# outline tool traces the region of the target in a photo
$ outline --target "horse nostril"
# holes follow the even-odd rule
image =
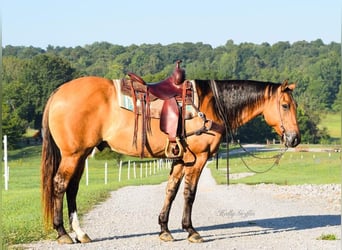
[[[300,135],[296,134],[295,140],[295,144],[294,147],[295,147],[300,144],[301,140],[301,139]]]
[[[292,143],[292,147],[297,147],[295,146],[299,145],[300,141],[300,138],[296,136],[293,141]]]
[[[287,133],[286,136],[286,144],[291,147],[296,147],[300,142],[300,136],[297,135],[297,133],[292,132],[294,133]]]
[[[299,139],[295,138],[292,143],[293,148],[294,147],[298,145],[298,140]]]

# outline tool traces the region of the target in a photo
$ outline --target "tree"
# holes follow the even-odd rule
[[[341,111],[341,107],[342,107],[341,103],[342,99],[342,85],[340,85],[338,95],[337,93],[336,98],[334,102],[333,107],[332,107],[335,112],[340,111]]]
[[[31,97],[33,94],[32,89],[27,85],[21,82],[17,81],[13,81],[9,83],[3,85],[3,103],[7,105],[9,109],[5,109],[9,112],[7,118],[9,118],[13,115],[14,116],[18,116],[21,120],[25,121],[26,126],[34,126],[30,123],[35,115],[35,108],[33,104],[33,101]],[[18,118],[14,117],[15,121]]]
[[[278,138],[276,132],[272,130],[272,128],[267,125],[262,116],[259,116],[239,128],[237,134],[236,138],[240,140],[240,142],[245,143],[266,143],[267,140],[272,140]]]
[[[72,68],[68,62],[55,55],[40,54],[30,59],[20,59],[12,57],[5,57],[3,63],[4,67],[3,82],[3,120],[2,129],[9,137],[9,142],[12,146],[17,142],[28,127],[40,128],[44,106],[50,94],[61,84],[74,78],[76,71]]]
[[[2,65],[2,81],[4,84],[9,83],[13,81],[21,81],[23,76],[22,72],[27,62],[27,59],[20,59],[16,57],[12,56],[8,56],[3,58]]]
[[[319,130],[318,126],[319,122],[319,118],[318,116],[314,116],[311,114],[302,109],[298,109],[297,112],[297,117],[298,123],[300,130],[302,143],[309,143],[314,144],[319,143],[322,139],[326,140],[328,138],[327,131],[325,130]]]
[[[96,42],[89,45],[72,48],[48,46],[46,51],[40,48],[19,46],[6,46],[3,50],[3,84],[12,84],[5,90],[4,97],[11,100],[10,104],[15,105],[17,114],[22,119],[26,120],[27,124],[38,128],[40,124],[40,117],[46,101],[51,92],[62,83],[82,75],[96,75],[111,78],[123,78],[129,70],[140,75],[148,82],[158,82],[169,76],[173,70],[175,61],[181,59],[186,72],[186,79],[252,79],[264,81],[281,82],[286,79],[292,82],[297,82],[297,87],[293,94],[298,103],[299,109],[304,112],[298,115],[302,116],[302,126],[309,131],[307,137],[303,131],[304,137],[311,141],[320,141],[317,139],[313,140],[311,136],[313,130],[319,139],[325,131],[315,131],[322,112],[340,110],[341,90],[341,48],[339,43],[324,44],[321,38],[311,42],[299,41],[292,44],[288,42],[278,42],[272,45],[265,43],[259,45],[251,43],[234,44],[233,40],[228,40],[224,45],[214,48],[208,44],[198,43],[175,43],[167,45],[155,44],[148,44],[124,46],[112,44],[105,42]],[[259,141],[264,141],[264,135],[260,135]],[[310,131],[310,125],[316,128]]]
[[[44,108],[46,102],[51,93],[59,86],[64,83],[71,80],[77,76],[76,69],[72,68],[69,62],[57,56],[48,54],[43,54],[36,56],[31,60],[29,62],[23,71],[24,73],[23,80],[25,84],[29,90],[30,97],[30,102],[34,107],[35,112],[33,116],[29,118],[29,122],[33,121],[35,128],[40,128],[41,121]]]
[[[13,149],[25,131],[27,123],[25,120],[21,119],[16,109],[12,107],[10,103],[3,102],[2,105],[2,133],[3,135],[7,135],[8,139],[8,145],[10,149]]]

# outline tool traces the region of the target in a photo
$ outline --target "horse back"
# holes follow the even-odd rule
[[[90,105],[94,104],[94,102],[101,102],[106,100],[110,97],[112,97],[115,91],[112,81],[108,79],[99,77],[90,76],[88,77],[83,77],[75,79],[60,86],[54,94],[53,97],[55,99],[64,100],[62,101],[68,100],[67,104],[73,105],[78,104],[84,104],[77,107],[83,106],[87,103]],[[83,103],[85,99],[88,102]]]

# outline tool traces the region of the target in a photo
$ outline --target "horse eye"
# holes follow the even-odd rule
[[[283,109],[287,109],[285,110],[289,109],[289,104],[285,104],[287,103],[283,104],[282,105]]]

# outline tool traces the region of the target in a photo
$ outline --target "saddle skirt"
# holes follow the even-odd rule
[[[132,94],[131,86],[139,92],[146,92],[146,86],[139,83],[134,82],[129,79],[114,79],[113,82],[117,90],[117,98],[119,106],[122,108],[134,112],[134,100]],[[189,120],[197,116],[197,112],[194,106],[198,109],[198,96],[196,90],[195,81],[191,80],[192,89],[192,93],[191,100],[186,101],[186,110],[185,119]],[[150,103],[150,118],[160,119],[163,105],[165,100],[162,100],[150,93],[149,95]],[[136,105],[139,116],[143,113],[142,108],[141,102],[138,97],[136,100]],[[179,106],[182,106],[182,102],[181,98],[176,100]]]

